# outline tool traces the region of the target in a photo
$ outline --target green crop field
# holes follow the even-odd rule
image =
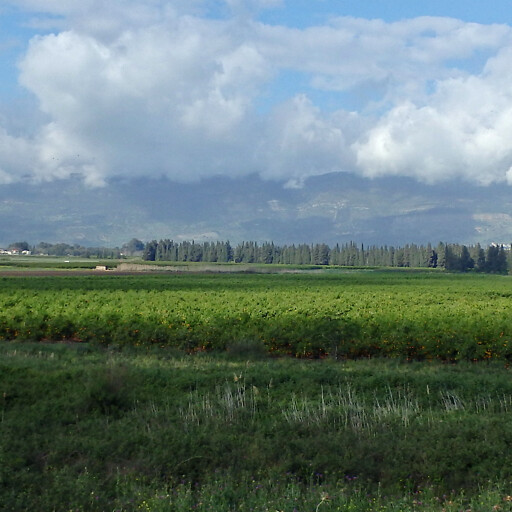
[[[512,279],[507,276],[332,269],[318,273],[257,275],[183,273],[124,275],[115,274],[7,275],[0,277],[0,438],[0,510],[99,511],[343,511],[512,511],[512,379],[510,365]]]
[[[512,278],[508,276],[466,275],[421,272],[347,271],[332,270],[317,274],[183,274],[120,276],[115,274],[92,276],[32,276],[0,277],[0,340],[42,340],[53,341],[66,340],[114,345],[151,345],[173,347],[189,351],[222,350],[238,351],[251,350],[301,357],[334,357],[338,359],[387,356],[421,360],[427,359],[456,360],[510,359],[512,355]]]

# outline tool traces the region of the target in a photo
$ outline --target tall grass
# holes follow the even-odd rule
[[[162,349],[112,350],[80,344],[5,343],[0,344],[0,501],[2,510],[264,510],[308,511],[317,510],[493,510],[511,510],[512,455],[508,448],[512,443],[512,380],[504,364],[488,363],[449,365],[431,362],[417,363],[377,360],[339,362],[274,359],[243,360],[222,355],[190,354]]]

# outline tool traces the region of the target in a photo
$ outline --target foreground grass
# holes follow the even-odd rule
[[[398,361],[370,360],[340,362],[270,359],[247,348],[234,355],[189,355],[168,349],[115,351],[82,344],[4,343],[0,343],[0,501],[2,510],[207,510],[211,511],[248,510],[290,511],[365,510],[511,510],[512,446],[512,381],[506,365],[488,362],[475,364],[403,363]]]

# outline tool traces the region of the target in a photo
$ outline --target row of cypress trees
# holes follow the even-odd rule
[[[234,247],[228,242],[207,242],[197,243],[193,241],[177,242],[167,239],[158,241],[154,240],[144,245],[143,259],[149,261],[192,262],[226,262],[272,264],[319,265],[332,265],[366,267],[401,267],[442,268],[452,271],[463,271],[474,270],[484,272],[504,273],[508,271],[510,254],[503,246],[494,245],[484,248],[478,244],[470,246],[455,244],[440,243],[435,246],[410,244],[400,247],[371,245],[371,246],[358,245],[353,242],[330,247],[326,244],[277,245],[272,242],[259,243],[255,242],[242,242]]]

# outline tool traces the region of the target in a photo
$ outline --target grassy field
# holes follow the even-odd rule
[[[447,364],[370,360],[344,362],[262,358],[236,358],[223,355],[185,355],[169,349],[111,350],[79,344],[4,343],[0,345],[0,501],[3,510],[208,510],[212,511],[245,510],[453,510],[510,510],[512,467],[512,382],[509,370],[497,362]]]
[[[110,268],[117,266],[122,260],[107,259],[103,260],[94,258],[83,258],[70,256],[66,257],[48,256],[0,256],[0,272],[7,270],[38,270],[45,269],[52,270],[56,269],[65,270],[93,269],[98,265],[104,265]]]
[[[333,268],[323,273],[291,275],[217,274],[7,276],[0,277],[0,443],[0,510],[114,511],[346,511],[467,511],[512,510],[512,385],[510,359],[512,282],[508,276],[452,275],[441,273],[373,271],[348,272]]]

